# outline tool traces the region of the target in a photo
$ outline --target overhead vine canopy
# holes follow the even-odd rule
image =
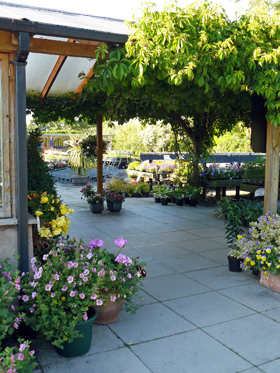
[[[110,52],[107,59],[99,59],[94,68],[94,75],[78,98],[74,99],[71,95],[39,102],[38,98],[28,98],[28,106],[40,121],[60,116],[70,119],[79,116],[92,120],[98,115],[122,123],[136,117],[153,123],[160,119],[176,128],[184,131],[192,141],[194,158],[196,165],[206,149],[210,147],[214,135],[218,135],[229,129],[241,119],[248,124],[250,119],[250,96],[255,91],[265,98],[268,111],[267,118],[274,126],[280,125],[280,84],[279,79],[280,57],[280,19],[264,2],[259,12],[242,15],[237,21],[231,21],[221,7],[209,1],[202,1],[182,9],[171,3],[161,12],[156,11],[152,5],[143,7],[142,16],[130,25],[131,34],[126,45]],[[99,47],[98,54],[105,56],[106,46]]]

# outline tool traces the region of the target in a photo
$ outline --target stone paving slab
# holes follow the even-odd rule
[[[161,303],[152,304],[143,306],[138,310],[136,315],[132,315],[122,309],[118,321],[108,326],[127,344],[136,344],[176,334],[187,331],[196,329],[196,326],[186,320]]]
[[[111,351],[107,351],[101,354],[96,354],[72,359],[68,359],[60,362],[56,364],[46,365],[44,368],[44,373],[96,373],[94,372],[104,373],[112,371],[112,372],[125,373],[151,373],[150,369],[148,369],[128,347],[123,348]]]
[[[226,289],[240,285],[248,284],[256,282],[255,280],[241,273],[235,272],[229,272],[228,267],[223,266],[218,268],[209,268],[204,270],[186,273],[186,276],[191,278],[204,285],[207,286],[213,290],[217,290]]]
[[[210,292],[206,293],[200,294],[164,302],[164,304],[185,318],[192,323],[201,328],[207,326],[239,318],[255,313],[256,312],[215,292]]]
[[[239,319],[204,328],[205,332],[206,332],[224,345],[231,349],[256,366],[280,357],[280,344],[278,343],[280,331],[280,324],[260,314],[254,314]]]
[[[251,367],[252,365],[224,346],[200,330],[195,330],[189,332],[180,334],[133,346],[131,348],[141,360],[150,368],[152,372],[169,373],[173,372],[188,373],[233,373]]]

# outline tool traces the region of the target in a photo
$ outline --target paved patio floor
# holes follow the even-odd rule
[[[274,373],[280,372],[280,295],[259,285],[257,278],[249,273],[233,273],[228,271],[227,258],[228,249],[225,238],[224,221],[216,217],[214,208],[155,204],[153,198],[127,198],[120,213],[112,213],[108,211],[100,215],[91,214],[87,202],[81,199],[80,188],[67,185],[59,185],[58,190],[64,202],[76,211],[71,217],[70,236],[84,239],[85,243],[97,238],[104,240],[106,248],[113,251],[117,249],[114,240],[122,236],[128,241],[123,253],[146,262],[147,275],[141,290],[141,306],[136,315],[131,315],[122,310],[118,321],[109,325],[94,325],[91,350],[85,356],[69,359],[58,356],[51,344],[44,350],[36,351],[41,371],[45,373],[108,373],[184,372],[193,373],[234,373],[238,372],[255,373],[259,372]]]

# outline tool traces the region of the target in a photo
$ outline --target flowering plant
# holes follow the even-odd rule
[[[19,295],[21,288],[21,277],[17,269],[17,263],[13,267],[9,262],[9,258],[8,258],[0,262],[0,315],[0,342],[9,334],[13,334],[14,330],[19,328],[19,325],[22,320],[26,321],[25,314],[21,313],[14,314],[16,310],[12,302],[16,301]],[[30,361],[35,358],[34,351],[29,351],[29,341],[24,342],[23,339],[18,339],[19,347],[7,347],[2,351],[0,353],[0,371],[10,373],[22,371],[31,373],[33,370]],[[20,256],[15,255],[17,262]]]
[[[83,196],[80,198],[84,198],[88,203],[95,204],[102,203],[105,201],[105,197],[100,194],[97,193],[93,190],[91,185],[86,185],[86,186],[82,188],[80,192],[81,192]]]
[[[20,347],[6,347],[5,350],[0,353],[0,372],[4,372],[9,373],[19,372],[32,373],[34,367],[37,363],[30,364],[31,360],[35,359],[34,355],[35,351],[30,349],[30,341],[24,341],[23,339],[19,339]]]
[[[28,206],[29,212],[36,215],[40,220],[40,226],[38,230],[40,237],[44,237],[47,238],[57,236],[61,234],[66,234],[69,229],[71,222],[67,215],[74,212],[74,210],[69,208],[65,205],[61,203],[60,199],[52,194],[48,194],[47,192],[40,193],[34,192],[29,192],[28,197]]]
[[[21,308],[28,314],[26,324],[31,326],[34,330],[39,331],[44,335],[47,340],[51,340],[54,345],[61,348],[64,341],[74,341],[72,340],[80,335],[75,328],[75,324],[88,319],[87,311],[95,298],[99,294],[97,288],[97,274],[101,269],[100,265],[91,261],[90,264],[83,252],[83,247],[78,247],[73,245],[71,250],[64,250],[64,243],[60,242],[56,248],[43,256],[43,263],[34,257],[31,261],[34,274],[30,280],[27,276],[23,277],[24,282],[24,286],[22,298],[23,303]]]
[[[25,319],[24,314],[20,313],[16,315],[12,312],[16,310],[12,302],[16,300],[19,294],[21,287],[21,278],[17,269],[17,265],[12,266],[9,262],[9,258],[8,258],[0,262],[0,327],[0,341],[5,338],[6,334],[12,334],[15,328],[17,330],[22,319]],[[18,255],[16,255],[16,259],[18,260]]]
[[[123,193],[115,191],[105,190],[104,189],[104,194],[107,201],[112,202],[123,202],[125,201],[125,197],[124,197]]]
[[[269,213],[258,218],[256,222],[250,223],[250,227],[247,237],[240,236],[236,243],[237,247],[243,251],[244,262],[243,267],[245,269],[252,268],[256,270],[263,270],[264,276],[268,276],[268,272],[274,275],[280,275],[280,216],[277,214],[273,215],[270,211]]]
[[[101,271],[98,272],[98,276],[97,285],[99,293],[96,294],[96,305],[106,305],[107,300],[115,301],[119,298],[124,298],[126,311],[130,311],[131,313],[135,313],[138,307],[134,300],[135,295],[137,295],[139,290],[139,285],[142,278],[146,277],[146,272],[144,268],[144,263],[137,262],[137,259],[132,258],[120,253],[121,250],[127,242],[124,238],[119,238],[113,242],[120,248],[117,254],[110,253],[105,249],[100,250],[104,245],[104,241],[97,239],[91,241],[85,250],[86,256],[88,260],[101,265]]]

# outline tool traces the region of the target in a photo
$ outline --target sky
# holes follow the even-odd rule
[[[9,3],[34,6],[39,7],[62,10],[76,13],[92,15],[113,18],[131,20],[133,14],[137,14],[137,9],[139,9],[143,0],[80,0],[76,1],[72,0],[49,0],[45,2],[36,0],[11,0],[5,1],[5,2]],[[234,0],[212,0],[215,2],[221,4],[226,11],[230,18],[233,18],[235,13],[240,7],[244,7],[248,4],[249,0],[242,0],[237,4]],[[177,2],[178,6],[184,8],[188,3],[192,3],[194,0],[178,0]],[[165,0],[152,0],[156,3],[158,10],[161,10],[166,2]]]

